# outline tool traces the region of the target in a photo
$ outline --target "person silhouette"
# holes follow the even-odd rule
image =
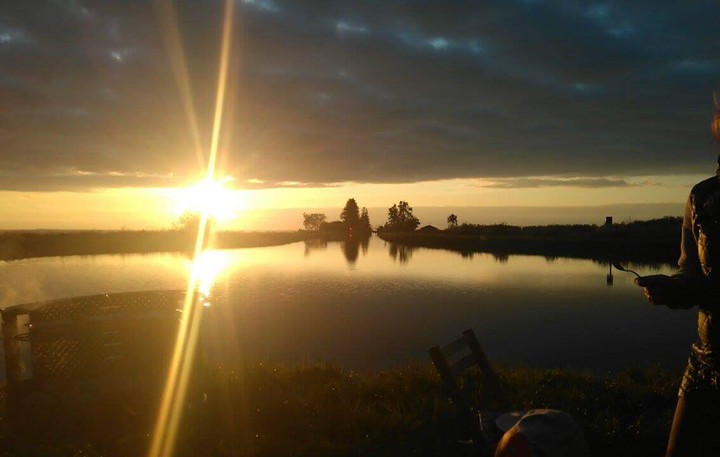
[[[691,190],[686,205],[683,219],[680,254],[678,262],[679,269],[675,275],[653,275],[636,278],[635,283],[642,288],[648,300],[652,303],[676,309],[688,309],[698,306],[698,339],[692,346],[678,394],[678,400],[667,445],[666,457],[720,455],[720,439],[716,436],[720,429],[720,155],[716,175],[697,184]],[[711,128],[716,141],[720,142],[720,107],[716,101],[716,109]]]

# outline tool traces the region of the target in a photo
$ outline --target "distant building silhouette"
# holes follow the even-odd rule
[[[426,225],[419,229],[420,232],[438,232],[440,231],[437,227],[430,225]]]

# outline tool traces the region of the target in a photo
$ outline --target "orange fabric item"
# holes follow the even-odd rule
[[[514,427],[504,434],[496,450],[495,457],[532,457],[533,453],[528,440],[516,427]]]

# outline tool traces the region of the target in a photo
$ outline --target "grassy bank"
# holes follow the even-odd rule
[[[592,225],[557,225],[520,227],[501,224],[484,226],[465,224],[451,229],[439,231],[389,232],[378,232],[379,237],[388,242],[405,246],[445,249],[464,253],[483,252],[504,255],[516,254],[593,259],[604,261],[614,260],[655,263],[675,263],[678,257],[682,219],[668,217],[660,219],[602,226]]]
[[[8,232],[0,233],[0,260],[13,260],[25,258],[55,256],[171,252],[192,252],[195,241],[195,233],[190,230],[167,230],[163,231],[87,231],[65,232]],[[304,240],[317,236],[308,232],[218,232],[213,240],[212,247],[223,249],[280,245]]]
[[[355,373],[326,363],[292,367],[255,364],[238,371],[215,369],[205,374],[185,413],[185,420],[180,433],[179,456],[357,456],[438,455],[440,449],[439,430],[453,422],[451,405],[442,393],[438,378],[430,364],[378,373]],[[556,408],[571,413],[583,429],[595,456],[661,456],[669,428],[680,373],[655,368],[600,376],[585,372],[512,367],[499,369],[499,375],[517,409]],[[141,411],[150,403],[138,400],[143,396],[127,394],[99,403],[90,395],[84,395],[89,405],[103,404],[104,414],[83,414],[81,418],[93,417],[93,436],[76,421],[66,419],[48,429],[62,444],[47,442],[47,435],[26,441],[24,449],[8,446],[8,455],[141,455],[149,441],[149,426],[152,407],[145,418]],[[49,420],[53,410],[47,403],[35,400],[37,407],[25,411],[29,415],[36,414],[38,421]],[[81,436],[63,435],[58,426],[82,431]]]
[[[442,249],[463,253],[489,253],[501,255],[540,255],[548,257],[560,257],[590,259],[605,261],[615,260],[642,263],[662,263],[675,264],[679,254],[679,239],[657,240],[648,240],[644,242],[605,239],[601,240],[585,239],[537,238],[493,237],[448,234],[443,233],[400,232],[396,233],[383,233],[378,236],[387,242],[405,246]]]

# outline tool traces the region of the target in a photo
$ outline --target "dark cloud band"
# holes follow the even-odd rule
[[[720,13],[718,2],[611,1],[591,6],[572,1],[338,2],[287,0],[244,0],[239,3],[229,121],[223,137],[223,168],[242,182],[255,177],[266,187],[344,182],[392,183],[453,178],[548,176],[592,177],[572,183],[586,187],[623,186],[622,179],[606,181],[603,177],[711,172],[715,152],[707,126],[713,110],[711,94],[718,81],[720,35],[712,19]],[[148,2],[133,0],[12,2],[0,12],[0,139],[0,188],[44,189],[167,185],[199,174],[191,133],[169,62],[157,13]],[[177,10],[203,144],[208,144],[218,58],[221,5],[218,0],[203,2],[180,0]],[[567,180],[498,180],[498,187],[568,185]],[[94,176],[57,175],[68,169],[95,172]],[[173,175],[175,179],[148,178]]]
[[[565,178],[550,178],[546,177],[540,178],[528,177],[526,178],[516,178],[494,179],[489,182],[475,185],[478,187],[485,188],[514,189],[548,187],[600,188],[644,187],[658,185],[650,181],[645,181],[638,183],[631,183],[623,179],[613,178],[589,178],[585,177]]]

